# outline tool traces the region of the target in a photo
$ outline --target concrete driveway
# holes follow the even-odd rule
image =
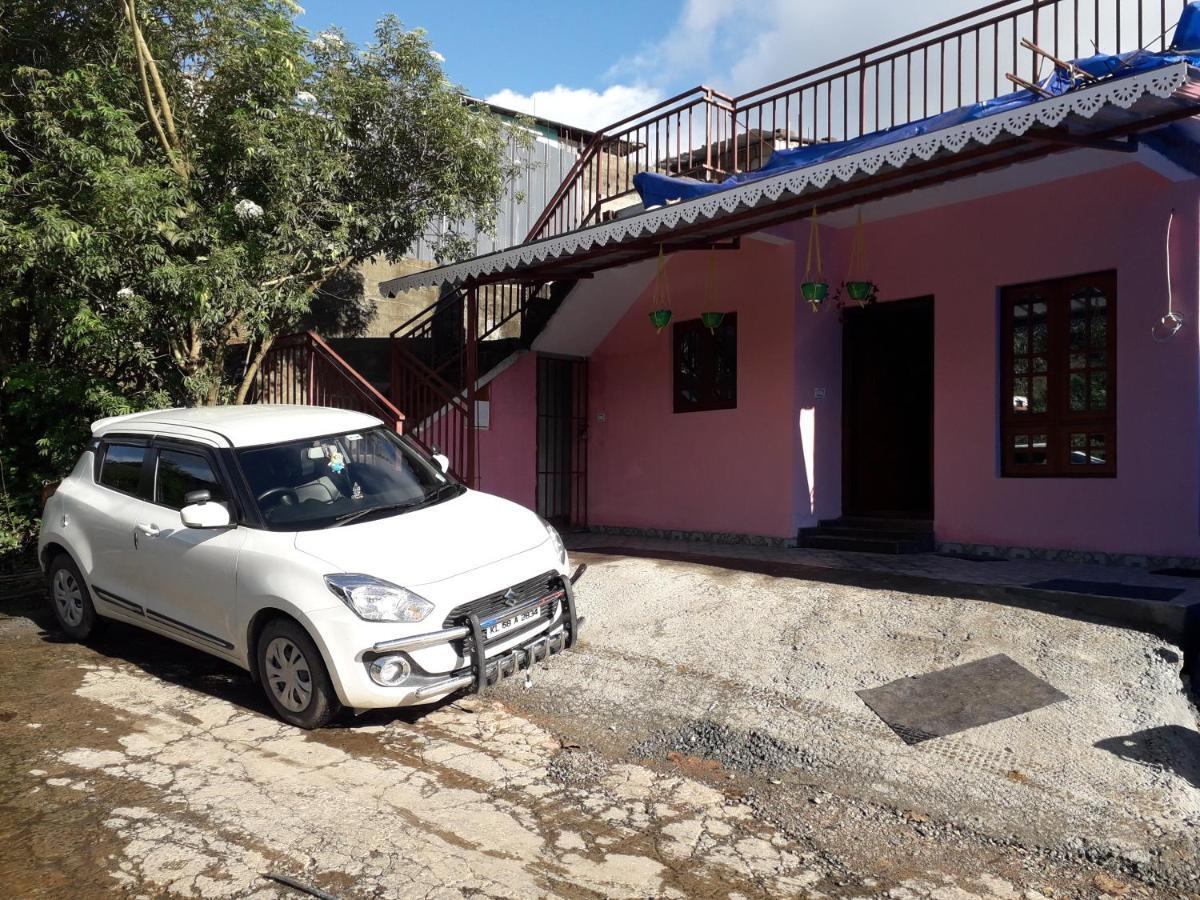
[[[1200,742],[1194,710],[1181,688],[1179,648],[1135,632],[973,601],[773,578],[690,564],[594,555],[578,595],[590,626],[578,651],[551,661],[527,690],[520,681],[417,715],[372,714],[311,735],[276,723],[244,675],[216,661],[126,628],[113,628],[89,648],[60,642],[45,616],[16,603],[0,604],[0,869],[13,896],[301,896],[260,876],[277,871],[339,897],[846,896],[937,897],[1200,896]],[[1016,717],[909,746],[871,712],[854,691],[1003,652],[1069,698]]]

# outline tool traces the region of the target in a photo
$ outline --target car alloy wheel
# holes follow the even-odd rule
[[[82,623],[84,615],[84,602],[82,588],[73,574],[65,568],[60,568],[55,572],[52,585],[52,596],[57,610],[62,621],[69,626],[77,627]]]
[[[312,674],[305,656],[293,642],[285,637],[276,637],[268,644],[265,655],[266,670],[265,679],[277,701],[286,709],[294,713],[301,713],[310,705],[313,689]]]

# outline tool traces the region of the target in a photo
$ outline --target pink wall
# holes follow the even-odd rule
[[[490,428],[478,430],[480,489],[506,498],[532,509],[536,509],[536,357],[530,353],[522,356],[490,383]]]
[[[942,541],[1200,557],[1200,434],[1198,232],[1199,191],[1193,182],[1173,183],[1136,164],[869,224],[865,233],[871,277],[881,285],[883,301],[931,295],[935,298],[935,531]],[[777,231],[795,241],[782,245],[744,238],[740,251],[718,253],[712,302],[705,299],[708,262],[703,252],[677,254],[668,263],[675,320],[695,317],[709,305],[739,314],[739,392],[736,410],[673,414],[670,334],[656,335],[646,316],[652,306],[648,287],[590,357],[589,521],[597,525],[793,536],[796,528],[841,513],[841,329],[835,309],[812,314],[799,295],[808,227],[799,221]],[[998,289],[1004,285],[1114,268],[1118,271],[1118,477],[1114,479],[1008,479],[998,476]],[[535,503],[536,365],[531,353],[499,377],[492,385],[492,429],[480,434],[482,487],[532,507]],[[1175,304],[1188,317],[1184,331],[1169,344],[1152,341],[1150,327],[1166,310],[1163,239],[1167,211],[1177,209],[1173,244]],[[823,229],[826,275],[833,284],[842,279],[852,229]]]
[[[1193,182],[1174,184],[1138,164],[871,224],[864,229],[872,277],[881,287],[884,301],[933,294],[935,313],[935,531],[942,541],[1138,553],[1200,555],[1198,460],[1197,307],[1197,190]],[[1005,285],[1106,269],[1118,270],[1118,476],[1114,479],[1019,479],[998,477],[998,288]],[[1166,310],[1164,237],[1167,213],[1177,208],[1172,250],[1175,303],[1187,317],[1187,326],[1174,341],[1160,344],[1151,339],[1150,328]],[[809,327],[802,316],[797,338],[797,354],[803,361],[806,346],[828,339],[828,322]],[[828,479],[832,493],[840,482],[840,465],[818,468],[817,494]],[[816,414],[833,431],[841,402],[827,402]],[[843,250],[852,233],[847,228],[827,243]],[[818,365],[834,365],[834,354],[826,348]]]
[[[738,314],[738,406],[732,410],[677,414],[672,411],[672,343],[669,329],[657,335],[647,317],[652,305],[652,288],[648,288],[590,356],[589,524],[786,536],[794,535],[793,519],[796,443],[793,335],[797,296],[793,246],[743,239],[739,252],[718,251],[710,300],[705,297],[710,264],[704,252],[683,252],[668,259],[667,274],[675,321],[697,317],[710,306]]]

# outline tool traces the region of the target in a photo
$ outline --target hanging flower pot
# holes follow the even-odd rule
[[[714,333],[717,328],[721,325],[725,316],[724,312],[701,312],[701,318],[702,324]]]
[[[813,313],[817,312],[821,303],[828,297],[829,285],[824,279],[820,242],[820,233],[817,221],[817,211],[815,206],[811,214],[809,239],[806,266],[801,291],[805,300],[810,303]]]
[[[875,284],[870,281],[855,280],[846,282],[846,289],[850,298],[860,303],[864,303],[874,298],[875,293],[877,289]]]
[[[653,286],[652,307],[649,317],[657,333],[661,333],[668,325],[672,317],[671,302],[666,273],[666,264],[663,246],[660,244],[659,249],[656,273]]]
[[[828,295],[829,287],[828,283],[824,281],[806,281],[801,284],[801,291],[805,300],[812,304],[815,312],[820,303],[827,299]]]
[[[850,259],[846,280],[841,285],[847,296],[861,306],[877,302],[878,285],[863,277],[868,268],[866,264],[866,252],[861,207],[858,213],[851,246]],[[842,307],[839,292],[838,305]]]

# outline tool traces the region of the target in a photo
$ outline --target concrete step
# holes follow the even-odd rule
[[[932,533],[933,529],[931,520],[882,517],[844,516],[837,519],[820,520],[819,527],[842,527],[875,530]]]
[[[911,540],[919,540],[932,535],[931,531],[918,531],[902,529],[874,528],[855,527],[844,525],[835,525],[831,524],[800,529],[800,536],[814,535],[821,536],[876,539],[906,541]]]
[[[852,552],[863,552],[895,555],[928,552],[934,550],[934,543],[932,535],[921,536],[917,535],[902,539],[891,537],[861,536],[848,536],[817,533],[799,534],[798,545],[802,548],[821,549]]]

